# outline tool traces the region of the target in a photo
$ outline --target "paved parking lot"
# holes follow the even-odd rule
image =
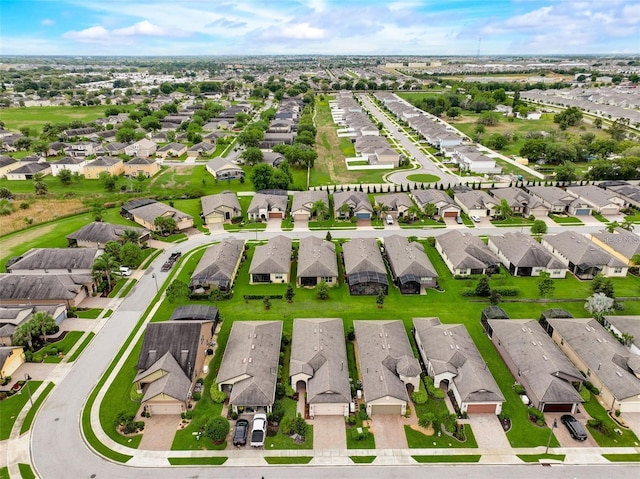
[[[313,426],[314,439],[313,448],[317,450],[328,449],[346,449],[346,443],[345,420],[343,416],[316,416],[313,420],[309,421]]]
[[[372,417],[371,422],[376,445],[376,449],[406,449],[408,446],[404,429],[404,419],[402,416],[393,414],[380,414]]]

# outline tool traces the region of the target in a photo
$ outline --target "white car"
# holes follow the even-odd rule
[[[480,217],[479,217],[476,215],[471,215],[470,217],[472,221],[477,222],[475,223],[479,223],[481,221]]]
[[[393,217],[391,215],[387,215],[386,218],[386,222],[388,225],[392,225],[393,223]]]
[[[121,266],[119,269],[121,275],[125,277],[129,277],[131,275],[131,271],[129,267]]]

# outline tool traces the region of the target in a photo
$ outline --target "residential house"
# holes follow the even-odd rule
[[[154,142],[146,138],[140,140],[129,145],[125,149],[125,153],[129,156],[136,156],[145,158],[151,156],[155,154],[157,149],[157,144]]]
[[[13,170],[19,167],[20,163],[16,160],[8,156],[2,155],[0,158],[0,178],[4,177]]]
[[[469,414],[500,414],[502,410],[502,405],[505,399],[501,392],[486,363],[478,350],[464,325],[460,324],[441,324],[439,318],[413,318],[413,332],[417,348],[427,370],[427,374],[433,378],[435,387],[439,388],[444,385],[451,391],[461,412]]]
[[[112,142],[96,147],[95,152],[98,155],[103,155],[105,154],[111,156],[115,156],[125,154],[125,149],[127,146],[126,144],[117,142]]]
[[[474,215],[480,217],[493,217],[498,213],[497,209],[500,203],[500,201],[481,190],[471,190],[467,191],[456,191],[454,200],[468,216]]]
[[[193,384],[203,369],[206,352],[212,345],[215,328],[215,321],[169,321],[149,323],[146,327],[137,366],[138,373],[134,379],[138,392],[143,393],[142,404],[151,415],[169,415],[180,414],[191,407],[190,400]]]
[[[329,199],[327,191],[321,191],[314,190],[316,191],[294,191],[291,210],[291,216],[294,221],[308,221],[315,216],[315,212],[312,212],[315,202],[321,201],[325,205],[327,214],[329,214]]]
[[[6,178],[11,181],[20,180],[32,180],[37,175],[47,175],[51,173],[51,164],[47,162],[34,162],[24,163],[24,164],[12,170],[6,174]]]
[[[8,377],[11,377],[25,361],[24,348],[21,346],[0,346],[0,380],[3,380]]]
[[[481,239],[474,235],[453,230],[442,235],[437,236],[435,246],[447,266],[454,276],[463,276],[481,274],[491,274],[499,272],[500,266],[500,260]]]
[[[156,157],[160,158],[175,157],[179,157],[187,153],[187,146],[179,143],[172,142],[162,147],[157,149],[156,153]]]
[[[633,266],[633,257],[640,254],[640,237],[632,232],[621,228],[615,228],[614,232],[603,231],[599,233],[592,233],[590,236],[591,241],[627,265]]]
[[[150,231],[156,231],[158,227],[154,224],[156,217],[169,217],[175,219],[177,232],[193,227],[193,217],[170,206],[150,199],[140,199],[131,201],[122,206],[121,215],[139,224]]]
[[[292,243],[291,239],[282,235],[278,235],[270,239],[267,244],[256,246],[249,271],[250,275],[250,284],[273,283],[288,283],[290,278],[292,247]]]
[[[73,157],[83,157],[89,156],[95,153],[95,150],[98,144],[89,142],[81,142],[79,143],[68,144],[64,149],[65,155]]]
[[[592,318],[581,319],[577,318],[553,318],[548,320],[551,338],[579,370],[586,374],[586,379],[599,389],[599,401],[610,411],[619,410],[623,413],[640,413],[640,355],[632,352],[615,339],[598,321]]]
[[[160,165],[154,159],[141,157],[135,157],[124,164],[124,176],[132,178],[142,175],[148,178],[153,176],[160,171]]]
[[[390,215],[394,218],[402,218],[407,215],[407,211],[413,204],[408,194],[404,193],[389,193],[387,194],[374,196],[374,201],[380,212],[380,216]]]
[[[8,346],[12,345],[12,337],[16,329],[30,320],[36,312],[43,312],[51,316],[58,325],[67,317],[67,310],[64,304],[53,305],[35,306],[30,305],[12,306],[0,306],[0,345],[4,346]]]
[[[266,132],[263,139],[259,144],[259,148],[264,149],[270,149],[277,145],[283,144],[286,145],[293,145],[295,138],[295,133],[272,133]]]
[[[249,219],[259,220],[276,219],[285,219],[288,202],[288,197],[286,191],[282,190],[269,190],[269,192],[258,192],[254,194],[247,211]]]
[[[187,157],[194,158],[207,156],[211,155],[215,152],[216,148],[215,143],[204,142],[197,143],[190,147],[187,151]]]
[[[518,232],[508,232],[503,235],[489,236],[488,243],[489,249],[495,253],[500,259],[502,263],[509,271],[514,276],[540,276],[542,272],[549,274],[551,278],[564,278],[566,275],[567,267],[559,260],[529,235]]]
[[[83,127],[85,128],[68,129],[62,132],[62,136],[68,139],[71,138],[87,137],[93,134],[97,131],[95,128],[87,127]]]
[[[640,186],[636,185],[625,184],[623,185],[617,185],[607,186],[606,189],[611,191],[615,193],[624,200],[627,205],[633,206],[640,209]]]
[[[53,275],[49,274],[37,275],[0,274],[0,305],[52,305],[63,304],[69,309],[77,306],[95,290],[92,275],[68,274]]]
[[[71,274],[90,275],[92,272],[92,268],[96,258],[103,252],[101,249],[93,248],[33,248],[17,258],[12,258],[11,262],[6,265],[7,272],[18,275],[47,275]]]
[[[582,385],[584,378],[571,362],[560,350],[537,321],[529,319],[517,320],[489,319],[488,324],[488,332],[491,340],[516,381],[524,387],[530,404],[542,412],[556,412],[575,413],[578,407],[583,401],[578,391]]]
[[[239,268],[244,256],[245,249],[244,240],[228,239],[208,247],[192,273],[189,287],[193,294],[204,295],[210,293],[213,288],[217,288],[223,292],[230,292],[233,285]]]
[[[411,194],[412,194],[414,200],[421,210],[425,212],[425,207],[429,204],[433,204],[436,208],[436,215],[440,217],[455,217],[460,216],[461,207],[445,192],[435,189],[430,189],[426,190],[413,190]]]
[[[417,242],[409,242],[405,237],[397,235],[393,235],[384,238],[384,252],[388,261],[393,280],[402,294],[426,294],[426,288],[437,288],[437,273],[427,256],[422,245]]]
[[[351,295],[377,295],[381,289],[385,295],[388,294],[388,284],[386,267],[378,244],[376,238],[357,238],[343,244],[343,258],[345,269],[346,280],[349,286],[349,291]]]
[[[281,343],[282,327],[282,321],[235,321],[232,326],[216,380],[219,390],[226,392],[229,398],[229,404],[234,412],[271,412],[275,397]]]
[[[240,166],[230,161],[223,157],[217,157],[210,160],[206,163],[206,170],[218,180],[229,180],[244,177],[244,172]]]
[[[299,392],[304,386],[304,396],[309,407],[309,415],[312,419],[316,416],[349,416],[351,393],[348,364],[343,323],[341,319],[330,319],[326,318],[312,319],[298,319],[293,320],[293,330],[289,373],[292,388]]]
[[[540,201],[519,188],[512,187],[500,188],[490,190],[490,194],[497,199],[499,205],[503,199],[506,200],[509,206],[515,215],[527,217],[532,216],[539,218],[548,216],[549,212],[549,208]]]
[[[235,193],[229,191],[218,194],[205,196],[201,197],[202,216],[204,224],[209,224],[230,223],[232,219],[242,216],[242,211],[241,206]]]
[[[84,174],[86,179],[99,179],[102,173],[106,173],[112,176],[118,176],[124,173],[125,169],[122,159],[114,157],[99,157],[84,166]]]
[[[214,331],[220,319],[218,307],[203,305],[192,305],[181,306],[177,307],[171,314],[169,321],[208,321],[213,323],[212,330]]]
[[[94,221],[84,226],[80,229],[66,236],[69,247],[96,248],[104,249],[107,242],[114,241],[122,243],[125,231],[132,230],[136,232],[138,237],[138,244],[145,245],[150,238],[150,231],[143,228]]]
[[[565,213],[569,210],[569,206],[575,201],[575,197],[559,187],[551,186],[527,186],[526,189],[532,197],[539,200],[542,204],[548,208],[550,213],[555,214],[561,214]]]
[[[61,170],[67,170],[71,172],[76,174],[83,175],[85,166],[89,163],[89,160],[79,157],[65,157],[57,161],[50,163],[51,168],[52,176],[58,176]]]
[[[588,280],[600,273],[608,277],[625,277],[629,266],[595,244],[584,236],[574,231],[565,231],[555,235],[547,235],[543,236],[541,244],[565,265],[579,279]]]
[[[275,152],[271,151],[263,151],[263,163],[267,163],[273,167],[278,167],[281,163],[285,161],[286,158],[280,153]]]
[[[333,197],[334,205],[334,217],[340,219],[348,219],[355,217],[359,220],[370,220],[373,213],[373,209],[366,193],[357,191],[342,191],[334,193]]]
[[[375,320],[371,321],[355,320],[354,325],[357,344],[357,361],[362,381],[366,411],[369,416],[375,416],[379,414],[386,414],[405,415],[410,394],[419,388],[421,368],[413,353],[402,320]]]
[[[622,340],[631,353],[640,354],[640,316],[613,316],[605,315],[603,318],[603,325],[614,334]]]
[[[308,236],[300,239],[298,257],[297,278],[296,282],[298,286],[307,287],[314,287],[323,282],[328,286],[333,286],[338,285],[338,267],[335,246],[332,242],[323,240],[314,236]]]
[[[61,142],[53,142],[49,144],[49,147],[46,153],[48,157],[61,155],[64,151],[65,148],[69,146],[68,144]]]
[[[587,204],[594,211],[602,215],[615,215],[619,213],[621,208],[625,206],[625,201],[613,191],[603,189],[593,185],[588,185],[584,186],[572,186],[567,188],[567,192],[582,202]]]

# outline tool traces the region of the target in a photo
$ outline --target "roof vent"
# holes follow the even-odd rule
[[[249,363],[252,363],[252,357],[249,357],[248,360]]]
[[[622,373],[620,371],[616,371],[616,373],[619,377],[623,377]]]
[[[524,326],[520,329],[524,332],[526,332],[526,328]]]
[[[381,382],[384,380],[384,379],[382,375],[380,375],[379,378]]]
[[[451,350],[455,349],[453,348],[455,347],[451,344],[449,345]]]
[[[602,343],[602,339],[600,338],[596,338],[596,340],[598,343]]]
[[[252,343],[251,345],[251,349],[254,350],[255,348],[255,344]]]
[[[443,331],[443,333],[446,337],[447,335],[447,331]]]
[[[533,346],[536,346],[537,344],[535,340],[532,340],[531,343]]]
[[[549,358],[545,355],[542,356],[545,361],[549,360],[547,359]]]

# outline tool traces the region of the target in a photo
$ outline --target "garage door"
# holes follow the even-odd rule
[[[344,416],[345,404],[317,404],[313,405],[314,415],[318,416],[325,415],[335,415]]]
[[[147,406],[152,415],[177,415],[181,414],[182,410],[182,405],[179,403],[175,403],[173,404],[147,404]]]
[[[294,221],[308,221],[309,217],[309,215],[307,214],[297,214],[295,215],[294,216]]]
[[[209,216],[211,217],[207,217],[206,220],[207,224],[217,224],[222,223],[224,219],[223,218],[222,216]]]
[[[281,212],[269,212],[269,218],[283,218],[283,213]]]
[[[366,219],[366,220],[370,219],[370,213],[356,213],[356,215],[355,215],[357,219]]]
[[[456,211],[447,211],[445,212],[444,213],[444,217],[456,217],[458,216],[458,212]]]
[[[402,406],[398,404],[399,405],[372,405],[371,410],[371,415],[380,414],[395,414],[400,415],[402,412]]]
[[[495,414],[496,410],[496,404],[470,404],[467,408],[467,414],[484,414],[491,413]]]
[[[620,408],[619,408],[622,413],[640,413],[640,403],[639,401],[635,401],[633,402],[626,402],[620,403]]]
[[[614,207],[612,208],[602,208],[600,213],[603,215],[614,215],[619,213],[619,209]]]
[[[571,412],[572,410],[572,404],[545,404],[543,411],[544,412]]]
[[[575,214],[576,215],[590,215],[592,210],[584,208],[583,208],[576,209]]]

